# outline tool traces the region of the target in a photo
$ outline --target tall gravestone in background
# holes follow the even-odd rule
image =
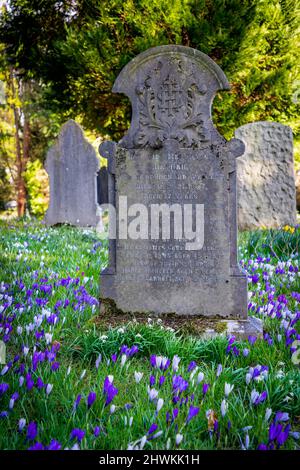
[[[236,138],[228,142],[216,131],[211,118],[211,105],[217,91],[229,89],[229,85],[223,72],[208,56],[196,50],[181,46],[161,46],[147,51],[137,56],[121,71],[113,87],[113,92],[124,93],[130,98],[132,106],[132,120],[130,130],[119,143],[107,142],[100,146],[101,155],[108,159],[109,184],[109,202],[116,205],[117,216],[120,212],[121,197],[127,196],[129,226],[135,215],[128,210],[132,204],[142,204],[150,210],[150,205],[157,204],[202,205],[204,212],[204,244],[197,250],[188,250],[185,239],[166,239],[152,238],[150,225],[154,221],[149,219],[149,239],[126,239],[122,224],[122,237],[117,223],[117,240],[110,240],[110,260],[108,268],[101,274],[100,289],[103,310],[113,308],[125,311],[164,314],[219,316],[240,319],[247,319],[247,284],[245,275],[241,273],[237,265],[236,174],[236,158],[244,152],[244,144]]]
[[[97,198],[97,172],[99,168],[99,160],[93,147],[85,138],[81,128],[74,120],[69,120],[62,128],[57,141],[55,145],[51,147],[47,154],[45,167],[49,176],[50,190],[50,201],[45,220],[46,224],[53,225],[60,223],[65,223],[77,226],[96,226],[99,221]]]
[[[254,122],[238,128],[235,133],[235,137],[243,141],[246,147],[245,155],[237,160],[238,218],[238,225],[241,230],[253,229],[263,227],[274,228],[289,224],[293,226],[296,222],[296,198],[293,151],[293,139],[292,130],[287,126],[274,122]]]

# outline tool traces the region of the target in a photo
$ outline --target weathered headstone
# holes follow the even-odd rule
[[[45,220],[46,224],[53,225],[60,223],[65,223],[77,226],[96,226],[99,221],[99,212],[97,202],[97,172],[99,168],[99,160],[93,147],[85,138],[81,128],[74,120],[69,120],[62,128],[56,144],[50,148],[47,155],[45,167],[49,176],[50,190],[50,201]]]
[[[300,211],[300,171],[299,169],[296,173],[296,177],[295,181],[296,185],[296,203],[298,211]]]
[[[238,225],[241,230],[254,229],[263,227],[270,228],[276,228],[287,224],[292,225],[296,223],[296,202],[292,131],[289,127],[276,122],[255,122],[239,127],[235,133],[235,137],[243,141],[246,147],[245,154],[237,160],[238,218]]]
[[[117,229],[116,240],[110,240],[110,265],[101,274],[100,286],[102,310],[118,309],[124,311],[164,314],[216,316],[247,320],[247,284],[245,275],[240,272],[237,263],[236,178],[236,158],[244,152],[244,144],[235,138],[228,143],[214,128],[211,117],[211,107],[214,96],[218,90],[228,89],[229,85],[223,72],[208,56],[196,50],[181,46],[161,46],[147,51],[137,56],[122,70],[113,87],[114,92],[124,93],[130,98],[132,106],[132,120],[130,130],[119,143],[107,142],[100,146],[101,155],[108,159],[109,184],[109,202],[116,205],[117,219]],[[180,224],[177,213],[171,220],[171,239],[164,232],[163,221],[166,214],[161,214],[159,232],[154,223],[156,211],[163,205],[176,205],[182,208],[181,217],[184,227],[184,238],[176,232]],[[197,220],[201,219],[202,227],[195,228],[197,243],[191,244],[191,235],[186,229],[187,216],[191,207]]]
[[[98,204],[100,205],[104,204],[108,204],[108,175],[107,168],[105,167],[101,167],[101,168],[97,174],[97,196]]]

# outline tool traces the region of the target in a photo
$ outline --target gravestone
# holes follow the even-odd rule
[[[296,187],[296,203],[298,211],[300,212],[300,171],[299,169],[296,173],[296,177],[295,181]]]
[[[235,133],[235,137],[245,142],[246,151],[242,158],[238,158],[237,163],[238,216],[238,225],[241,230],[255,229],[263,227],[274,228],[286,225],[294,225],[296,221],[296,201],[292,131],[289,127],[276,122],[255,122],[239,127]]]
[[[196,50],[181,46],[161,46],[149,50],[137,56],[120,72],[112,91],[125,94],[130,98],[132,106],[132,120],[130,130],[118,143],[106,142],[100,146],[100,154],[108,160],[109,186],[109,202],[117,208],[116,239],[110,239],[109,254],[109,266],[101,273],[100,286],[101,308],[103,313],[115,311],[163,314],[192,315],[247,320],[247,283],[245,275],[238,269],[237,260],[236,180],[236,157],[242,155],[245,146],[237,138],[227,142],[217,131],[213,125],[211,115],[211,105],[217,91],[229,89],[229,84],[222,70],[206,55]],[[191,247],[191,234],[184,231],[183,238],[177,231],[181,220],[170,210],[170,225],[171,239],[163,230],[163,204],[168,207],[176,205],[182,208],[181,217],[184,226],[188,213],[201,220],[202,226],[195,229],[197,242]],[[161,208],[159,231],[154,221],[157,209]]]
[[[64,223],[76,226],[96,226],[99,222],[99,209],[97,203],[97,172],[99,168],[99,160],[93,147],[85,138],[81,128],[74,120],[70,120],[63,125],[57,141],[50,149],[47,154],[45,167],[49,176],[50,190],[50,200],[49,207],[46,214],[45,221],[47,225],[54,225],[60,223]]]
[[[102,166],[97,174],[97,197],[98,203],[99,205],[104,204],[108,204],[108,175],[107,168]]]

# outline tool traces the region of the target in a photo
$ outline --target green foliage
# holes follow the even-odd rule
[[[286,261],[293,257],[298,257],[300,248],[300,226],[292,227],[287,225],[281,230],[272,229],[270,230],[258,230],[251,232],[243,232],[239,234],[239,239],[244,253],[246,257],[255,256],[272,256],[278,259]]]
[[[37,217],[43,217],[48,206],[48,192],[44,190],[47,188],[47,183],[48,179],[46,175],[40,160],[36,160],[28,163],[26,171],[25,178],[27,184],[28,198],[30,213]]]
[[[271,2],[267,0],[176,0],[141,0],[137,2],[130,0],[78,0],[75,7],[74,2],[68,1],[59,4],[55,1],[10,0],[10,9],[3,17],[0,30],[0,38],[7,44],[7,54],[23,73],[43,82],[44,105],[57,112],[73,118],[80,115],[85,128],[111,135],[115,140],[122,136],[129,124],[130,108],[127,99],[111,93],[112,84],[122,67],[138,53],[150,47],[165,44],[181,44],[197,48],[209,55],[223,68],[233,86],[231,92],[218,97],[214,105],[214,120],[221,132],[228,138],[232,136],[235,128],[245,123],[257,120],[275,120],[292,126],[297,143],[299,139],[299,123],[297,119],[299,86],[300,81],[298,60],[299,52],[299,0],[278,0]]]
[[[84,299],[98,298],[99,273],[107,262],[107,242],[101,242],[97,233],[91,229],[82,230],[69,227],[47,228],[38,223],[25,221],[0,224],[0,277],[3,281],[2,290],[8,285],[9,305],[6,309],[7,318],[12,318],[12,340],[7,343],[7,359],[12,361],[24,346],[30,348],[27,355],[21,353],[21,362],[25,368],[24,377],[29,370],[36,385],[38,377],[45,384],[54,385],[48,396],[44,388],[20,386],[16,365],[2,377],[4,382],[9,384],[9,391],[1,397],[1,410],[8,410],[10,399],[14,391],[18,391],[19,397],[7,418],[1,418],[0,435],[0,449],[25,449],[35,443],[26,441],[26,429],[18,433],[19,418],[37,422],[38,428],[37,440],[47,446],[55,438],[65,448],[75,445],[70,438],[71,429],[78,428],[85,430],[85,436],[80,445],[80,449],[127,449],[128,444],[146,435],[154,421],[163,434],[146,443],[145,449],[165,449],[170,437],[170,449],[240,449],[245,442],[245,435],[249,433],[249,449],[256,449],[259,444],[268,441],[268,427],[278,411],[289,413],[291,431],[299,431],[300,397],[300,370],[292,363],[290,352],[285,343],[285,336],[279,341],[278,334],[283,334],[282,321],[273,317],[264,318],[264,329],[273,338],[273,344],[259,338],[252,347],[248,341],[235,341],[239,356],[226,354],[227,338],[221,337],[206,341],[167,329],[156,318],[147,324],[131,323],[115,327],[102,327],[98,321],[98,307],[83,301],[80,309],[76,308],[79,291],[85,290]],[[171,359],[177,354],[181,359],[177,374],[189,382],[189,388],[179,396],[190,399],[185,403],[176,405],[173,401],[172,378],[174,373],[170,367],[166,372],[150,366],[149,357],[151,353],[164,355]],[[292,280],[276,274],[277,257],[272,257],[270,263],[275,266],[271,282],[274,287],[274,303],[285,287],[287,292],[289,314],[293,315],[299,309],[290,292],[297,292],[296,277]],[[50,348],[43,336],[37,340],[35,332],[53,335],[51,345],[61,345],[57,358],[60,364],[58,370],[52,371],[49,361],[40,362],[32,369],[32,356],[35,346],[40,351]],[[114,412],[104,406],[103,383],[106,375],[112,375],[119,392],[112,402],[115,406]],[[115,363],[111,359],[111,353],[118,353],[122,344],[139,346],[139,352],[122,366],[120,353]],[[148,400],[149,375],[155,376],[155,387],[164,401],[161,411],[156,412],[156,402]],[[247,384],[246,375],[257,363],[269,367],[266,378],[259,377]],[[251,301],[260,307],[267,304],[260,292],[266,288],[262,285],[254,284],[248,286],[252,293]],[[258,246],[258,233],[265,241],[268,231],[245,235],[240,247],[243,252],[250,244]],[[26,326],[35,324],[45,313],[58,315],[59,319],[54,325],[45,320],[32,332],[27,333]],[[219,437],[210,429],[206,413],[212,409],[218,422]],[[267,399],[258,405],[251,404],[251,392],[267,391]],[[221,404],[224,399],[225,382],[234,386],[226,400],[228,407],[225,417],[221,413]],[[192,393],[194,397],[192,404],[200,408],[199,414],[186,424],[186,420]],[[165,416],[176,407],[180,410],[175,423],[167,425]],[[89,410],[86,401],[91,390],[98,394],[95,402]],[[291,434],[284,449],[300,448]],[[178,448],[175,443],[175,433],[180,433],[185,437]],[[198,368],[195,374],[188,370],[188,365],[194,359]],[[50,295],[43,293],[40,286],[53,285]],[[83,396],[75,413],[73,405],[78,394]],[[210,385],[207,394],[203,397],[202,386],[204,382]],[[97,370],[94,362],[100,352],[102,360]],[[93,433],[95,426],[101,426],[100,435],[96,438]],[[143,374],[139,385],[135,379],[135,371]],[[199,384],[197,379],[199,372],[203,373],[205,379]],[[36,302],[37,298],[48,301],[43,307]],[[165,383],[159,387],[158,380],[165,375]],[[222,373],[217,378],[217,368],[221,363]],[[278,236],[284,236],[290,232],[277,231]],[[267,409],[271,409],[271,419],[266,418]],[[271,254],[270,248],[265,247],[264,255]],[[28,309],[28,297],[31,295],[32,301]],[[244,348],[248,349],[249,355],[243,355]],[[21,334],[16,333],[18,327],[23,329]],[[61,280],[73,282],[62,285]]]

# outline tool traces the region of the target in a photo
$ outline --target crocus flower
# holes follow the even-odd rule
[[[116,407],[114,404],[110,406],[110,414],[113,414],[115,411]]]
[[[153,387],[155,383],[155,377],[156,376],[150,375],[149,382],[151,387]]]
[[[271,408],[267,408],[265,414],[264,420],[267,421],[269,420],[272,414],[272,410]]]
[[[111,402],[116,395],[118,394],[118,390],[113,384],[113,377],[111,376],[107,376],[104,381],[103,391],[105,396],[106,396],[105,406],[106,406],[111,403]]]
[[[165,381],[166,379],[166,377],[165,376],[161,376],[159,379],[159,386],[161,387]]]
[[[248,348],[244,348],[243,351],[243,356],[246,357],[249,355],[250,351]]]
[[[179,367],[180,359],[176,354],[173,358],[172,363],[172,368],[174,372],[177,372]]]
[[[183,439],[183,435],[181,434],[176,434],[175,440],[176,446],[179,446]]]
[[[143,376],[143,373],[139,372],[137,372],[135,371],[134,375],[136,383],[140,383],[141,380]]]
[[[289,414],[285,412],[278,412],[279,413],[276,413],[275,419],[276,423],[278,421],[284,422],[289,420]]]
[[[204,383],[202,387],[202,388],[203,395],[207,395],[205,394],[207,393],[209,388],[209,384],[205,383]]]
[[[26,424],[26,420],[23,418],[22,418],[19,420],[18,427],[19,432],[21,432],[24,428]]]
[[[97,358],[95,363],[96,369],[98,369],[102,359],[102,357],[100,353]]]
[[[127,358],[126,354],[123,354],[121,357],[121,367],[123,367],[125,365]]]
[[[202,382],[204,378],[204,374],[203,372],[199,372],[197,379],[197,382],[198,384]]]
[[[225,383],[225,397],[228,397],[229,395],[232,391],[234,387],[235,386],[228,383]]]
[[[94,429],[93,433],[95,437],[98,437],[100,433],[100,427],[98,426],[97,425]]]
[[[153,388],[148,390],[148,394],[150,401],[152,401],[157,398],[159,392],[155,389]]]
[[[194,417],[198,414],[200,409],[199,407],[195,407],[191,405],[189,409],[188,416],[186,422],[189,423],[193,417]]]
[[[253,346],[257,339],[257,337],[253,335],[249,335],[248,338],[249,343]]]
[[[223,369],[222,364],[219,364],[217,368],[217,371],[216,376],[219,377],[222,372]]]
[[[48,383],[46,387],[46,395],[49,395],[51,392],[53,388],[53,384]]]
[[[9,384],[5,383],[1,383],[0,386],[0,396],[4,394],[9,388]]]
[[[32,446],[27,449],[30,450],[37,451],[44,450],[44,447],[42,443],[38,442],[37,442]]]
[[[159,398],[157,402],[157,412],[159,412],[163,406],[164,402],[165,401],[161,398]]]
[[[15,392],[11,397],[9,404],[9,408],[10,410],[13,409],[14,405],[16,400],[18,400],[19,396],[18,392]]]
[[[224,398],[221,403],[221,414],[223,418],[226,414],[228,409],[228,404]]]
[[[77,439],[78,442],[81,442],[85,435],[85,431],[79,428],[74,428],[71,432],[70,438],[73,439]]]
[[[195,361],[191,361],[188,367],[188,372],[192,371],[194,370],[196,366],[196,362]]]
[[[88,409],[92,406],[96,399],[96,392],[90,392],[87,399],[87,403]]]
[[[50,450],[60,450],[61,448],[61,444],[57,441],[54,439],[52,439],[47,449]]]
[[[81,400],[82,396],[80,393],[76,398],[76,399],[73,406],[73,411],[76,411],[78,407]]]
[[[154,423],[150,426],[150,427],[147,434],[150,435],[154,433],[158,428],[158,425]]]
[[[34,440],[36,438],[37,434],[37,424],[34,422],[30,422],[28,425],[27,430],[27,434],[26,439],[29,440]]]

